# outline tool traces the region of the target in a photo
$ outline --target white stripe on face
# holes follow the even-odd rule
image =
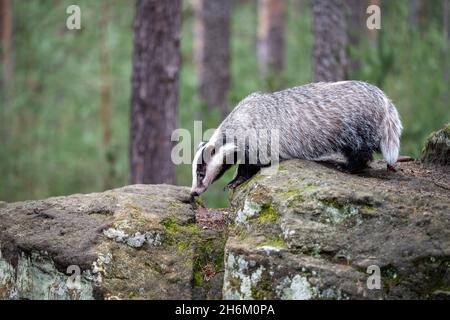
[[[197,150],[197,151],[194,157],[192,165],[192,178],[193,176],[192,183],[192,190],[198,187],[197,174],[197,167],[199,163],[199,159],[201,158],[203,151],[206,147],[206,145],[204,145],[204,146]]]

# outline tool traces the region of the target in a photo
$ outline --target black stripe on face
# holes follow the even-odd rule
[[[204,146],[201,151],[201,156],[199,157],[198,158],[196,166],[197,183],[200,185],[202,184],[202,181],[206,174],[206,163],[204,159],[204,153],[206,148]]]

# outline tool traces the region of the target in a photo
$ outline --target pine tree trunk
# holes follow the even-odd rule
[[[347,45],[348,41],[346,25],[344,0],[313,0],[314,30],[315,39],[314,46],[314,69],[315,81],[338,81],[347,79],[348,70]]]
[[[412,27],[416,28],[418,24],[418,18],[419,4],[419,0],[410,0],[409,3],[409,23],[410,23]]]
[[[444,65],[445,63],[444,70],[444,80],[446,84],[446,91],[444,97],[444,103],[448,103],[450,96],[450,38],[450,0],[443,0],[443,31],[444,53],[444,60],[445,58]]]
[[[368,32],[369,42],[373,48],[376,48],[378,45],[379,38],[379,34],[380,30],[374,29],[367,29]],[[369,0],[368,2],[368,6],[375,5],[380,7],[381,9],[381,0]],[[382,12],[381,10],[381,14],[382,16]]]
[[[181,0],[160,1],[156,0],[137,0],[134,27],[134,58],[132,84],[131,130],[130,153],[130,182],[134,184],[139,183],[176,183],[175,167],[171,159],[171,152],[173,145],[171,141],[171,135],[177,124],[177,114],[179,79],[180,59]]]
[[[284,64],[284,0],[258,0],[258,31],[257,52],[259,67],[259,71],[262,77],[266,78],[270,76],[277,76],[282,72]]]
[[[194,32],[195,65],[198,78],[199,93],[202,99],[210,106],[217,106],[221,108],[224,116],[228,113],[228,109],[227,96],[229,88],[230,78],[230,24],[231,0],[194,0],[193,3],[195,13]]]
[[[361,64],[360,60],[355,56],[354,52],[360,45],[361,41],[360,37],[366,27],[364,16],[366,7],[364,5],[364,1],[358,0],[347,0],[347,8],[348,6],[347,19],[348,23],[347,25],[349,46],[352,51],[350,56],[349,69],[349,74],[353,75],[359,71]]]

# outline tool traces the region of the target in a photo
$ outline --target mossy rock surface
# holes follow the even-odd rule
[[[422,160],[424,163],[437,165],[450,166],[450,122],[442,129],[438,131],[431,134],[428,139],[422,155]]]
[[[405,299],[409,298],[428,299],[450,298],[450,191],[436,183],[434,176],[449,179],[440,168],[428,168],[418,175],[419,162],[397,163],[397,172],[387,172],[385,162],[377,161],[371,164],[371,168],[358,175],[347,174],[336,170],[332,164],[308,161],[290,160],[282,163],[282,169],[271,175],[259,175],[230,195],[235,219],[225,250],[225,265],[224,298],[235,299]],[[372,271],[368,272],[370,266],[378,267],[381,275],[380,289],[370,289],[367,284]]]

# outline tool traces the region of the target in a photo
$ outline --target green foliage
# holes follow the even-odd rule
[[[1,104],[0,139],[0,200],[12,201],[83,192],[102,191],[105,187],[105,178],[113,172],[112,186],[127,185],[128,173],[129,115],[131,95],[131,83],[134,3],[130,0],[103,1],[77,0],[82,10],[82,31],[70,31],[65,28],[66,7],[73,3],[67,0],[55,1],[13,1],[14,19],[14,95],[12,104]],[[387,2],[382,12],[382,29],[378,45],[372,46],[362,38],[361,48],[352,48],[351,52],[361,61],[361,68],[351,77],[380,84],[398,107],[405,128],[402,140],[402,153],[417,157],[428,134],[439,129],[450,120],[450,109],[448,104],[449,84],[444,82],[444,69],[450,62],[444,50],[440,5],[427,5],[418,27],[412,27],[408,20],[408,0]],[[244,97],[254,91],[271,90],[299,85],[312,81],[312,49],[313,45],[312,12],[306,4],[301,12],[293,1],[287,1],[285,36],[286,50],[285,70],[279,79],[259,79],[255,54],[257,17],[254,2],[235,3],[232,18],[231,88],[229,94],[229,104],[232,108]],[[183,10],[182,51],[179,115],[179,126],[193,132],[193,120],[203,120],[203,129],[216,128],[221,119],[220,109],[203,105],[196,91],[196,77],[193,65],[193,17],[190,3],[185,0]],[[101,87],[107,81],[111,88],[111,142],[109,146],[103,145],[100,115]],[[202,196],[206,206],[228,206],[227,193],[221,189],[232,177],[235,170],[231,170]],[[177,169],[178,185],[191,185],[191,165],[180,165]],[[101,43],[106,43],[108,54],[106,80],[101,71]],[[107,155],[113,158],[112,169],[106,160]],[[107,20],[104,26],[101,19],[105,13]]]

